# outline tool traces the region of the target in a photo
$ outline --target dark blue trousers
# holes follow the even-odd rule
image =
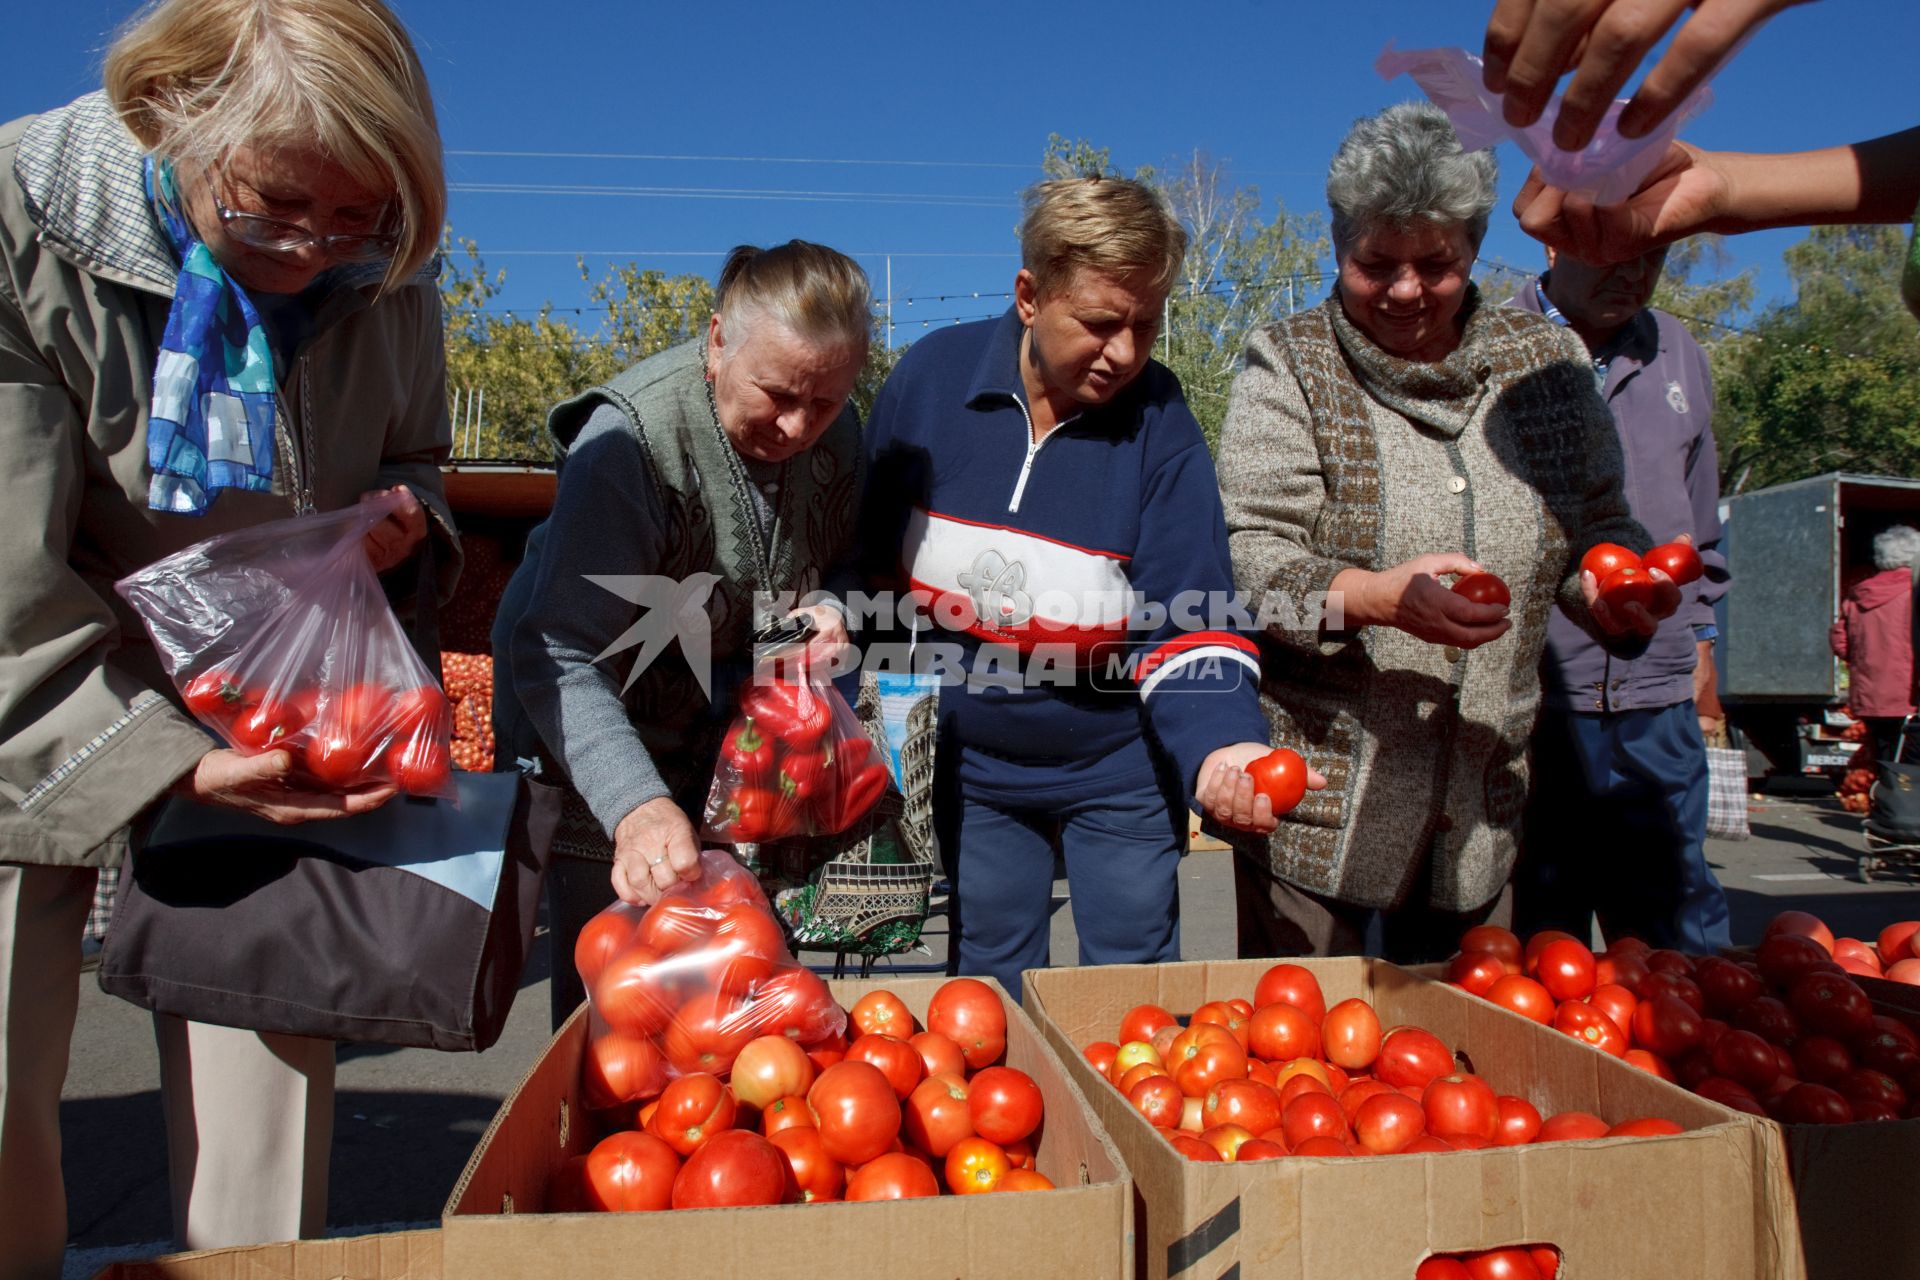
[[[1514,926],[1523,938],[1540,929],[1562,929],[1586,940],[1596,916],[1608,941],[1634,935],[1655,946],[1708,955],[1731,944],[1726,895],[1705,860],[1704,845],[1709,786],[1704,744],[1692,700],[1671,707],[1596,714],[1543,711],[1532,740],[1532,788],[1513,885]]]
[[[972,797],[957,782],[944,789],[935,813],[941,849],[951,887],[949,970],[960,974],[995,977],[1017,1000],[1023,970],[1049,965],[1051,898],[1056,850],[1064,856],[1081,964],[1154,963],[1179,959],[1178,868],[1186,838],[1186,813],[1153,782],[1088,801],[1045,808],[1013,808]]]

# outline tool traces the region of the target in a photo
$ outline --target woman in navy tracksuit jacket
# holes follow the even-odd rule
[[[1185,235],[1150,190],[1123,179],[1076,179],[1042,184],[1029,193],[1014,307],[1002,318],[936,331],[913,345],[887,380],[868,420],[862,545],[873,585],[912,589],[926,607],[913,641],[915,668],[943,674],[935,821],[953,891],[951,968],[994,976],[1017,993],[1021,969],[1046,965],[1054,851],[1065,856],[1082,963],[1152,962],[1179,958],[1176,876],[1191,801],[1227,824],[1266,831],[1274,821],[1243,767],[1269,749],[1257,699],[1257,651],[1220,610],[1233,586],[1213,461],[1173,374],[1148,358]]]

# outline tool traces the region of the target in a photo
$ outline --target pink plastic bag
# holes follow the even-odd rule
[[[390,783],[411,794],[453,797],[450,703],[400,627],[362,545],[365,534],[398,508],[401,498],[382,494],[344,511],[272,522],[209,539],[124,578],[115,588],[140,615],[160,657],[191,712],[230,746],[249,754],[286,749],[298,782],[318,790],[341,791]]]
[[[1484,88],[1481,59],[1455,47],[1400,51],[1389,42],[1374,66],[1384,80],[1408,73],[1428,98],[1446,112],[1464,149],[1472,151],[1512,140],[1552,186],[1593,199],[1598,204],[1617,204],[1630,196],[1665,154],[1682,126],[1709,106],[1713,98],[1704,81],[1651,134],[1630,141],[1617,134],[1617,121],[1627,99],[1616,99],[1605,114],[1592,141],[1578,153],[1561,150],[1551,138],[1562,100],[1556,92],[1538,122],[1519,130],[1504,121],[1500,97]]]
[[[830,681],[801,671],[779,674],[769,663],[742,688],[738,712],[722,744],[704,813],[703,838],[729,843],[751,843],[843,832],[875,807],[891,778],[854,712]]]
[[[705,1072],[725,1079],[740,1051],[757,1036],[782,1035],[807,1048],[842,1037],[848,1019],[822,979],[795,961],[756,878],[722,850],[703,850],[701,880],[674,884],[650,909],[616,903],[591,919],[579,934],[574,958],[590,1004],[590,1036],[581,1071],[588,1104],[604,1109],[644,1101],[659,1094],[676,1076]]]

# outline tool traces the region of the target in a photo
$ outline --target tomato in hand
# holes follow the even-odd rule
[[[1664,573],[1677,585],[1686,585],[1700,578],[1703,572],[1703,567],[1700,557],[1690,544],[1680,542],[1671,542],[1654,547],[1642,557],[1643,566],[1650,570],[1656,569]]]
[[[452,783],[452,763],[450,749],[445,739],[429,734],[421,733],[395,741],[387,753],[385,764],[387,775],[402,792],[411,795],[432,795],[446,792]]]
[[[1325,1019],[1326,1007],[1323,992],[1312,971],[1301,965],[1283,962],[1272,966],[1264,972],[1256,984],[1253,1002],[1255,1011],[1274,1003],[1286,1004],[1304,1013],[1317,1025]]]
[[[650,1134],[623,1130],[603,1139],[585,1156],[583,1197],[589,1210],[607,1212],[657,1211],[673,1208],[673,1190],[682,1159],[667,1143]]]
[[[242,683],[232,671],[217,668],[193,677],[182,690],[182,696],[188,710],[202,719],[217,726],[223,726],[251,702]]]
[[[1246,771],[1254,780],[1256,793],[1267,796],[1271,804],[1273,814],[1277,817],[1293,810],[1303,799],[1307,789],[1307,765],[1299,754],[1287,748],[1277,748],[1246,766]]]
[[[903,1111],[891,1083],[879,1069],[866,1062],[847,1060],[823,1070],[806,1096],[830,1155],[847,1165],[864,1165],[881,1155],[897,1137],[902,1126]]]
[[[782,1204],[795,1192],[794,1176],[786,1155],[767,1139],[745,1130],[729,1130],[715,1134],[689,1157],[673,1185],[672,1204],[674,1208],[732,1207]]]
[[[1496,575],[1486,572],[1477,572],[1463,575],[1452,587],[1453,592],[1477,604],[1511,606],[1511,595],[1507,584]]]
[[[1006,1014],[999,993],[977,978],[951,978],[936,991],[929,1004],[926,1022],[928,1029],[945,1035],[959,1045],[969,1067],[977,1069],[990,1065],[1004,1053],[1006,1038]]]
[[[313,714],[312,708],[294,700],[269,697],[261,697],[238,709],[226,723],[226,729],[236,746],[245,751],[257,753],[283,746],[305,728]]]
[[[1583,555],[1580,565],[1581,571],[1592,573],[1597,582],[1604,583],[1609,576],[1623,568],[1644,569],[1644,563],[1638,554],[1617,544],[1603,542],[1595,545]]]

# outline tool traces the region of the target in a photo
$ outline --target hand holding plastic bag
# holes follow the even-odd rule
[[[1464,150],[1472,151],[1512,140],[1533,164],[1546,184],[1604,205],[1618,203],[1633,193],[1666,155],[1681,127],[1711,104],[1712,96],[1704,82],[1686,96],[1661,124],[1643,137],[1628,139],[1618,133],[1618,121],[1627,101],[1615,100],[1604,115],[1591,142],[1579,151],[1563,151],[1553,142],[1553,122],[1561,103],[1557,94],[1541,119],[1521,129],[1505,123],[1500,96],[1485,88],[1480,59],[1457,47],[1399,51],[1390,43],[1375,62],[1376,71],[1386,80],[1408,73],[1428,98],[1447,113]]]
[[[827,679],[779,675],[769,663],[742,690],[739,712],[723,742],[706,806],[703,837],[735,844],[843,832],[875,806],[890,780],[886,767],[843,697]]]
[[[115,588],[140,615],[168,674],[173,678],[190,712],[234,749],[250,755],[281,749],[289,753],[294,779],[318,791],[341,792],[391,785],[411,794],[451,797],[451,706],[408,640],[380,586],[364,547],[364,537],[409,500],[389,492],[342,511],[277,521],[209,539],[126,577]]]
[[[701,853],[702,879],[673,886],[649,909],[617,902],[589,921],[576,942],[575,960],[592,1009],[590,1035],[582,1070],[589,1104],[603,1109],[643,1101],[658,1094],[674,1077],[703,1072],[725,1077],[743,1046],[760,1035],[784,1035],[804,1047],[818,1046],[844,1034],[847,1017],[821,979],[794,960],[757,880],[725,852],[707,849]]]

